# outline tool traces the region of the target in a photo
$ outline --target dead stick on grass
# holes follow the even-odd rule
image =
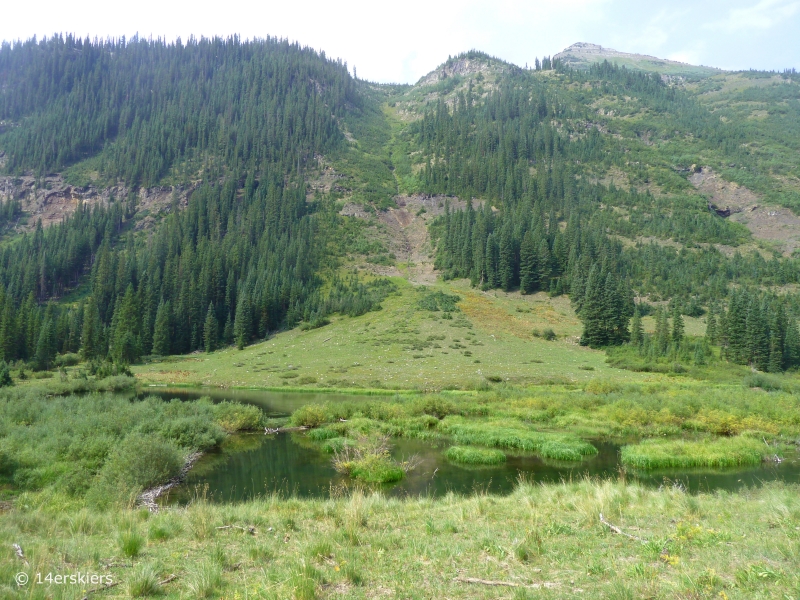
[[[469,577],[455,577],[454,581],[462,583],[477,584],[489,586],[495,586],[521,588],[539,589],[544,588],[553,588],[558,587],[559,583],[548,582],[528,584],[524,584],[520,583],[503,581],[495,581]]]
[[[86,594],[81,600],[88,600],[89,595],[98,592],[107,590],[117,586],[121,583],[121,581],[117,581],[110,584],[108,584],[89,590]]]
[[[618,527],[614,525],[607,521],[600,512],[600,522],[610,528],[613,532],[624,536],[630,539],[638,541],[642,543],[647,543],[647,540],[627,533],[623,531]]]
[[[170,576],[163,580],[158,582],[158,585],[162,586],[167,584],[173,581],[178,578],[178,575],[172,574]]]

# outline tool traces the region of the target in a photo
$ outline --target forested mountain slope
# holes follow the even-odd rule
[[[95,42],[60,37],[0,48],[0,146],[6,182],[2,215],[7,233],[0,254],[3,310],[0,337],[4,358],[49,366],[57,352],[81,352],[85,358],[128,363],[144,355],[180,353],[237,342],[240,347],[284,327],[323,325],[331,313],[362,314],[391,292],[392,283],[365,274],[407,273],[385,236],[390,217],[411,221],[429,209],[431,256],[444,279],[467,278],[478,288],[568,295],[584,324],[582,343],[598,348],[633,341],[639,356],[649,360],[707,360],[720,345],[730,360],[779,371],[800,364],[800,342],[797,331],[800,229],[789,218],[800,206],[800,170],[796,161],[800,115],[800,79],[793,73],[720,73],[679,82],[601,62],[577,71],[547,56],[526,70],[474,51],[452,58],[414,86],[379,86],[351,78],[344,64],[282,41],[194,40],[178,46],[140,40]],[[45,188],[55,172],[62,172],[77,209],[61,223],[44,229],[20,209],[33,180]],[[706,338],[683,339],[682,318],[706,313],[715,326]],[[171,199],[144,217],[142,201],[155,186]],[[652,336],[642,333],[640,322],[652,311],[657,327]],[[365,267],[359,276],[343,275],[347,265]],[[123,198],[96,190],[123,190]]]

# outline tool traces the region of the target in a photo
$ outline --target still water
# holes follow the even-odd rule
[[[679,485],[692,492],[720,489],[733,490],[774,480],[800,483],[800,461],[797,456],[788,457],[783,463],[730,470],[631,472],[621,473],[618,444],[592,441],[599,451],[597,455],[579,463],[551,461],[531,455],[509,455],[505,464],[488,467],[467,467],[449,463],[442,454],[450,444],[401,439],[392,439],[392,455],[400,461],[415,455],[419,464],[399,483],[380,487],[389,496],[439,496],[447,493],[468,494],[479,491],[501,494],[511,492],[520,479],[542,483],[576,480],[587,477],[615,479],[621,477],[650,486]],[[332,468],[330,454],[324,453],[300,431],[273,435],[243,434],[229,437],[221,448],[202,457],[190,472],[184,484],[173,490],[167,501],[183,503],[199,495],[218,502],[237,501],[277,493],[287,496],[308,497],[324,497],[340,492],[353,483]],[[254,391],[193,391],[150,388],[147,393],[169,398],[193,399],[203,396],[258,405],[270,416],[286,416],[305,403],[376,400],[374,397],[312,393],[282,393]]]

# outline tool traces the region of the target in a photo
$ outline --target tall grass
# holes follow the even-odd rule
[[[760,464],[767,448],[763,443],[752,438],[735,437],[733,438],[721,438],[698,441],[658,439],[646,440],[638,444],[624,446],[621,451],[621,459],[623,464],[634,468],[651,470],[656,469],[705,467],[721,468]]]
[[[470,465],[496,465],[505,462],[506,458],[505,454],[498,450],[459,446],[451,446],[443,455],[451,462]]]
[[[458,444],[467,444],[537,453],[544,457],[565,460],[578,460],[597,453],[597,449],[589,443],[574,436],[539,432],[524,427],[520,424],[492,421],[469,421],[464,419],[447,417],[438,427],[441,432],[451,437]]]

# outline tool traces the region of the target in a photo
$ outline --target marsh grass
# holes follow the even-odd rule
[[[575,461],[597,453],[597,449],[589,443],[574,436],[541,432],[526,428],[521,424],[492,421],[474,422],[459,418],[448,418],[439,425],[439,430],[451,437],[457,444],[467,444],[537,453],[546,458]]]
[[[216,597],[218,591],[222,586],[223,582],[222,571],[219,565],[210,560],[204,560],[195,564],[188,573],[186,579],[186,588],[191,594],[193,598],[205,599]]]
[[[470,465],[496,465],[505,462],[506,458],[505,454],[498,450],[469,447],[459,446],[451,446],[443,455],[451,462]]]
[[[634,468],[650,470],[657,469],[706,467],[717,468],[757,465],[761,463],[764,456],[775,452],[759,441],[746,437],[723,438],[696,441],[686,440],[653,439],[645,440],[638,444],[624,446],[621,451],[621,460],[623,464]]]
[[[128,595],[133,598],[154,596],[159,595],[162,591],[159,581],[159,577],[158,572],[155,566],[151,564],[143,564],[136,567],[131,573],[127,583],[127,587]]]
[[[136,531],[132,530],[124,531],[119,534],[118,543],[121,552],[123,556],[131,558],[138,557],[146,544],[145,538]]]
[[[395,482],[404,478],[406,470],[414,467],[410,465],[397,463],[390,456],[388,438],[384,437],[370,439],[362,436],[355,444],[344,444],[342,450],[334,453],[333,465],[336,470],[366,483],[376,483],[380,484]]]

